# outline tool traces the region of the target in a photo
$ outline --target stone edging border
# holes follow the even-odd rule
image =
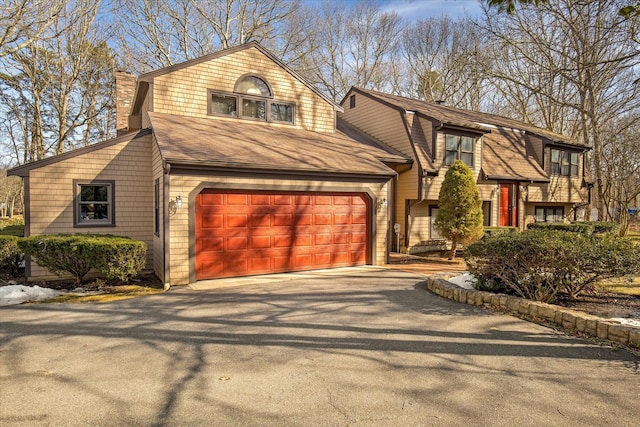
[[[446,298],[471,305],[484,306],[509,312],[532,319],[556,324],[567,330],[580,332],[590,336],[633,348],[640,349],[640,328],[624,325],[578,311],[508,295],[481,291],[464,289],[448,281],[441,276],[429,276],[427,280],[427,287],[431,292]]]

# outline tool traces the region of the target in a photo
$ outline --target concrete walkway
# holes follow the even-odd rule
[[[425,289],[424,277],[403,271],[366,268],[310,277],[201,290],[182,287],[160,295],[103,304],[40,304],[0,307],[0,425],[5,426],[395,426],[449,426],[472,425],[503,426],[636,426],[640,409],[640,358],[624,351],[616,351],[521,320],[437,297]]]

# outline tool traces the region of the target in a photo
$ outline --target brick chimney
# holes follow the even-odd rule
[[[129,126],[128,119],[131,112],[132,103],[135,92],[136,82],[136,77],[129,73],[124,71],[116,71],[115,75],[116,93],[116,126],[117,136],[119,136],[127,133]]]

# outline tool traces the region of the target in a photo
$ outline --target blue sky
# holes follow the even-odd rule
[[[365,0],[368,1],[374,1],[380,5],[381,10],[386,11],[395,10],[401,17],[412,21],[446,14],[454,18],[463,16],[467,13],[473,16],[481,12],[480,0]],[[360,0],[340,0],[345,3],[355,3]],[[306,1],[318,1],[316,0],[303,0]]]
[[[376,0],[384,11],[390,10],[394,10],[403,18],[410,20],[417,20],[447,14],[453,18],[464,16],[466,12],[470,15],[475,15],[479,13],[481,9],[479,0]]]

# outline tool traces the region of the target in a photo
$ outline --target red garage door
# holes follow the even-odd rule
[[[252,192],[205,190],[196,198],[196,279],[228,277],[366,264],[368,251],[368,197],[359,193],[335,193],[275,192],[264,191]]]

